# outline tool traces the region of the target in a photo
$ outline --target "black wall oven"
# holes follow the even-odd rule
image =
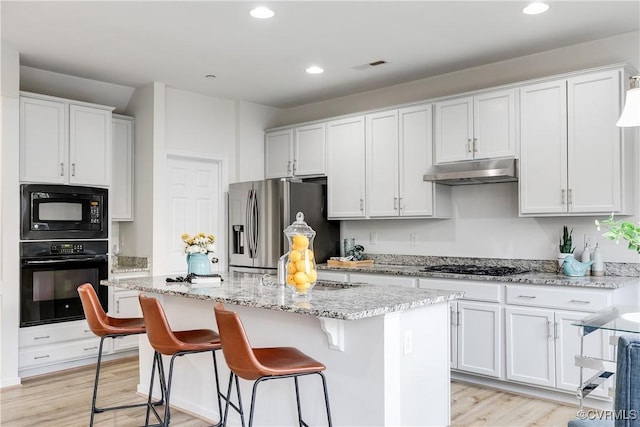
[[[77,290],[78,286],[84,283],[91,283],[96,290],[103,308],[107,312],[108,300],[108,290],[106,286],[99,286],[100,280],[107,279],[108,273],[108,240],[83,241],[52,241],[20,242],[21,274],[21,294],[20,327],[26,327],[44,324],[84,319],[84,313]]]
[[[79,239],[108,239],[108,191],[102,188],[62,185],[38,184],[21,184],[21,240]]]

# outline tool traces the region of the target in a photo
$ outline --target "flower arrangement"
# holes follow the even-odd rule
[[[198,253],[204,253],[202,254],[213,253],[215,250],[215,238],[213,234],[206,234],[201,232],[192,236],[187,233],[181,234],[181,239],[184,244],[184,249],[185,253],[189,254]]]
[[[599,232],[603,226],[608,230],[602,236],[619,243],[620,239],[625,239],[628,243],[628,249],[633,250],[640,253],[640,224],[636,224],[624,221],[616,221],[615,222],[613,212],[608,219],[601,221],[595,220],[595,224]]]

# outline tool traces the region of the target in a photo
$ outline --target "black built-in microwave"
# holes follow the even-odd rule
[[[35,184],[21,184],[21,240],[81,239],[108,239],[108,190],[103,188],[63,185]]]

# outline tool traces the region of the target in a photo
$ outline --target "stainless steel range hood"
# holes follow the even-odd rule
[[[423,181],[430,181],[446,185],[464,185],[494,183],[511,182],[518,180],[518,168],[516,159],[492,159],[486,160],[468,161],[443,165],[434,166],[423,177]]]

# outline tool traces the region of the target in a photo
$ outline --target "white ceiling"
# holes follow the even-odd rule
[[[137,88],[156,80],[176,88],[223,98],[238,99],[284,108],[400,83],[591,40],[638,30],[640,26],[640,1],[550,1],[551,9],[544,15],[528,16],[520,12],[528,1],[264,1],[118,1],[42,2],[1,0],[2,38],[12,43],[21,54],[21,65]],[[276,12],[271,20],[255,20],[247,12],[258,4],[266,4]],[[322,65],[326,71],[320,75],[308,75],[303,71],[311,64]],[[358,67],[376,60],[385,60],[389,63],[378,67]],[[204,79],[206,74],[216,74],[216,79]]]

